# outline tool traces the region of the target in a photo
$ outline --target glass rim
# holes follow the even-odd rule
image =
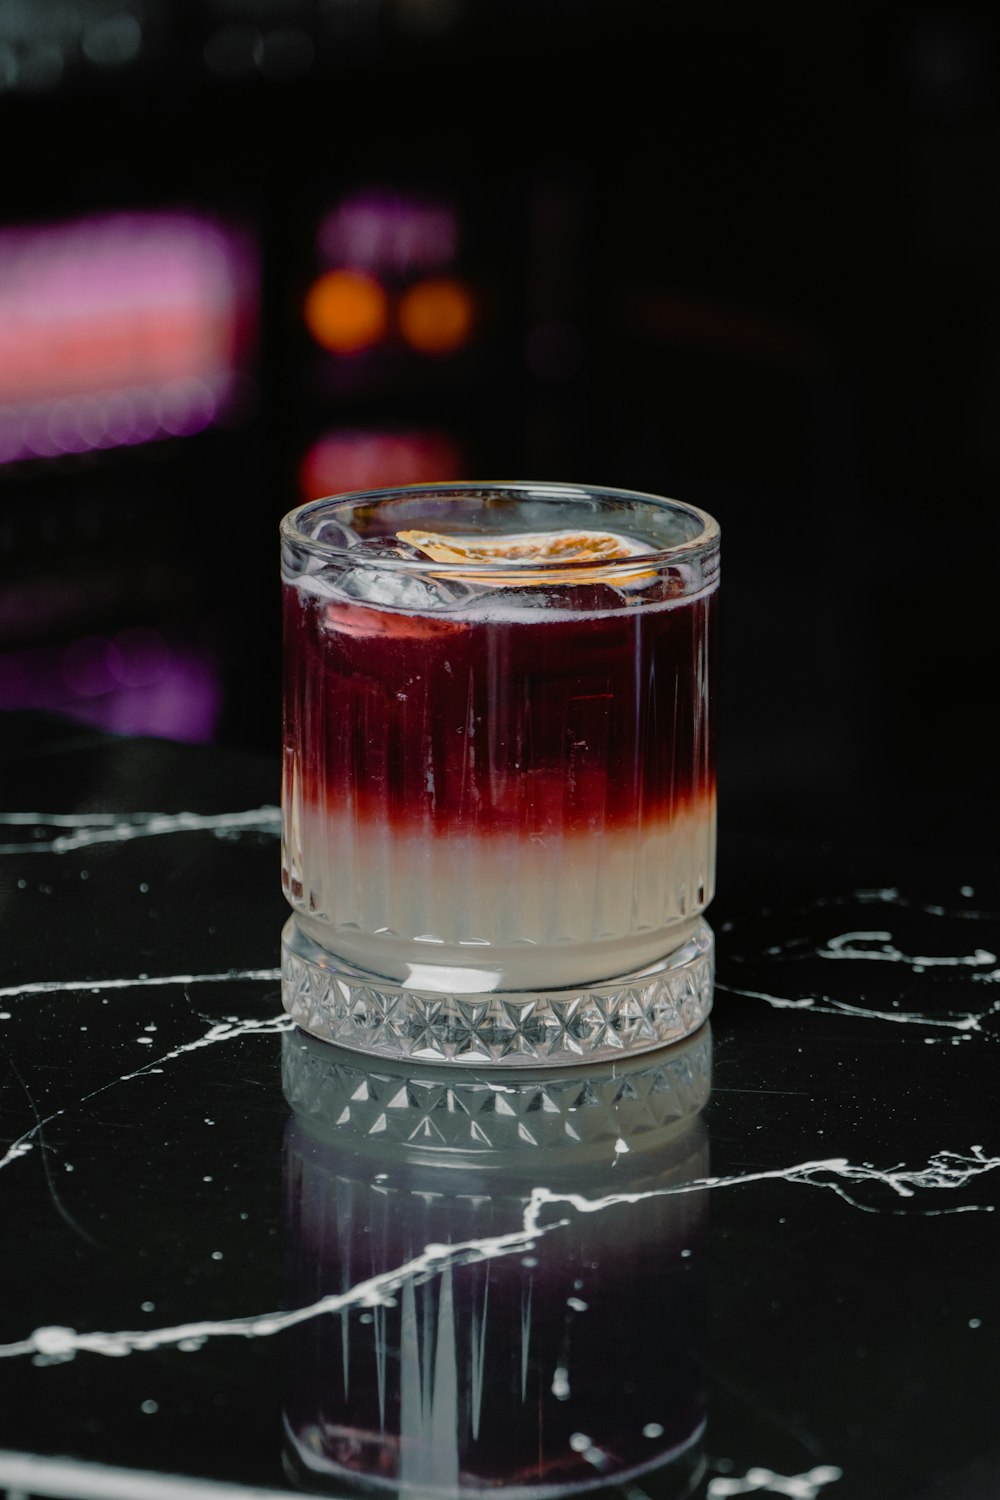
[[[708,553],[720,543],[720,525],[708,512],[688,502],[640,491],[585,484],[526,481],[473,481],[430,483],[348,491],[317,498],[297,506],[284,515],[280,524],[281,539],[305,548],[316,556],[332,560],[350,560],[356,548],[316,539],[301,528],[301,518],[322,508],[367,502],[374,503],[403,498],[498,495],[505,493],[544,500],[573,499],[640,501],[687,515],[700,523],[700,531],[685,541],[619,558],[554,559],[519,562],[502,558],[479,562],[367,555],[356,560],[358,565],[397,572],[487,578],[502,574],[550,576],[569,572],[590,575],[613,571],[618,574]]]

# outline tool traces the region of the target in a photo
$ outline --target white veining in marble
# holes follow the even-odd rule
[[[0,1359],[31,1355],[46,1363],[61,1362],[85,1351],[112,1357],[170,1347],[192,1352],[212,1337],[258,1338],[271,1336],[327,1313],[353,1308],[382,1306],[413,1279],[433,1276],[458,1263],[487,1260],[531,1247],[542,1232],[547,1233],[568,1221],[553,1223],[541,1231],[528,1225],[527,1210],[524,1227],[508,1234],[448,1244],[430,1245],[403,1265],[375,1275],[340,1293],[330,1294],[303,1308],[233,1319],[195,1321],[169,1328],[86,1333],[55,1326],[38,1328],[26,1340],[0,1346]]]
[[[236,1016],[228,1016],[212,1024],[204,1034],[165,1053],[134,1071],[124,1074],[104,1087],[111,1087],[120,1082],[127,1082],[144,1075],[158,1066],[191,1052],[203,1049],[221,1042],[226,1042],[248,1036],[274,1035],[294,1030],[295,1024],[291,1017],[284,1013],[258,1020]]]
[[[847,1186],[866,1183],[882,1185],[899,1198],[911,1198],[923,1190],[955,1190],[1000,1166],[1000,1157],[990,1158],[976,1145],[968,1156],[946,1150],[934,1154],[925,1167],[916,1169],[898,1165],[887,1170],[834,1158],[799,1163],[792,1166],[727,1177],[708,1176],[668,1187],[589,1199],[578,1193],[556,1193],[541,1185],[533,1189],[524,1207],[521,1228],[504,1234],[448,1244],[431,1244],[404,1264],[375,1275],[339,1293],[327,1295],[311,1304],[295,1309],[224,1320],[198,1320],[163,1329],[82,1332],[62,1326],[40,1327],[23,1340],[0,1346],[0,1358],[32,1357],[40,1363],[62,1362],[82,1352],[116,1357],[168,1347],[194,1352],[210,1338],[237,1337],[252,1339],[271,1336],[320,1316],[358,1307],[378,1307],[415,1278],[428,1279],[455,1265],[489,1260],[534,1248],[539,1239],[571,1223],[566,1216],[542,1223],[543,1209],[568,1207],[578,1213],[595,1213],[641,1200],[775,1181],[832,1190],[847,1203],[868,1213],[895,1212],[860,1202]],[[927,1215],[967,1212],[992,1212],[992,1205],[968,1205],[922,1211]]]
[[[15,1140],[0,1158],[0,1171],[33,1149],[34,1142],[48,1124],[118,1085],[146,1075],[162,1071],[162,1065],[190,1052],[246,1036],[272,1035],[293,1029],[295,1024],[290,1017],[283,1013],[279,1015],[259,1020],[230,1016],[211,1023],[204,1034],[150,1060],[137,1069],[112,1079],[82,1096],[71,1105],[53,1112],[43,1118],[37,1118],[35,1125]]]
[[[0,998],[13,998],[27,995],[63,992],[88,992],[97,993],[107,990],[125,990],[133,988],[155,987],[256,980],[277,981],[281,976],[280,968],[235,969],[213,973],[158,976],[142,975],[130,978],[90,979],[63,981],[40,981],[0,988]]]
[[[777,1009],[794,1009],[819,1014],[846,1016],[930,1028],[942,1028],[961,1033],[985,1033],[982,1023],[1000,1010],[1000,999],[978,1011],[956,1013],[940,1016],[901,1010],[880,1010],[842,1001],[827,995],[792,998],[732,985],[717,980],[715,987],[718,991],[750,999],[760,1000]]]
[[[176,1474],[166,1474],[64,1458],[50,1458],[39,1455],[0,1450],[0,1486],[6,1490],[8,1500],[18,1497],[55,1497],[59,1500],[290,1500],[288,1489],[278,1490]]]
[[[1000,920],[1000,911],[993,911],[923,902],[904,896],[898,887],[863,888],[842,895],[815,898],[806,908],[837,907],[854,903],[862,905],[889,905],[930,915],[950,918],[995,921]],[[966,886],[959,891],[964,897],[969,898],[974,894],[973,888]]]
[[[896,1212],[866,1204],[851,1194],[843,1184],[875,1183],[888,1188],[900,1198],[910,1198],[923,1189],[960,1189],[976,1178],[1000,1167],[1000,1157],[987,1157],[982,1147],[976,1144],[969,1155],[946,1150],[934,1153],[924,1168],[913,1169],[901,1164],[884,1170],[868,1163],[852,1164],[845,1158],[826,1158],[785,1167],[726,1177],[705,1177],[683,1184],[631,1194],[615,1194],[592,1200],[577,1194],[556,1194],[545,1188],[535,1188],[526,1213],[526,1224],[533,1224],[541,1232],[537,1216],[544,1204],[569,1204],[579,1213],[597,1212],[617,1204],[633,1203],[652,1197],[681,1195],[711,1189],[740,1186],[767,1180],[778,1180],[832,1190],[851,1206],[870,1213]],[[963,1205],[944,1209],[924,1209],[925,1216],[966,1212],[993,1212],[993,1205]]]
[[[907,955],[894,945],[891,932],[880,931],[851,931],[832,938],[825,945],[814,949],[816,956],[829,960],[884,961],[901,963],[920,969],[935,967],[983,967],[997,963],[997,954],[978,948],[972,954],[940,956]]]
[[[0,854],[21,854],[39,852],[64,853],[98,844],[117,843],[166,834],[208,831],[223,837],[250,831],[276,835],[280,833],[281,814],[279,807],[266,805],[260,808],[220,814],[138,812],[130,814],[81,813],[77,814],[49,814],[38,812],[0,813],[0,826],[32,827],[45,829],[66,828],[72,831],[47,839],[26,839],[18,842],[0,845]]]
[[[892,963],[917,976],[929,970],[955,969],[968,971],[971,982],[996,984],[1000,979],[997,954],[981,946],[961,953],[910,953],[885,929],[857,928],[808,945],[801,936],[755,952],[732,952],[726,956],[731,964],[758,963],[762,958],[781,965],[818,958],[830,962],[851,962],[863,966],[873,962]],[[776,1009],[788,1009],[917,1027],[950,1035],[934,1035],[923,1038],[928,1045],[942,1042],[963,1043],[977,1035],[993,1040],[997,1030],[983,1024],[1000,1010],[1000,1002],[960,1012],[929,1013],[894,1004],[883,1010],[863,1004],[846,1001],[821,992],[777,994],[718,980],[715,987],[721,992],[761,1001]],[[796,910],[801,916],[823,908],[869,905],[890,906],[947,919],[1000,920],[1000,914],[980,909],[917,901],[903,895],[898,887],[885,887],[814,898]],[[968,900],[974,893],[972,886],[961,886],[960,895]]]
[[[731,1497],[755,1493],[766,1493],[783,1496],[790,1500],[818,1500],[820,1489],[843,1478],[843,1472],[839,1467],[831,1465],[819,1465],[799,1475],[785,1476],[766,1468],[754,1466],[742,1478],[716,1477],[709,1482],[705,1500],[727,1500]]]

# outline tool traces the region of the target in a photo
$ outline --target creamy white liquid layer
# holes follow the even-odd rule
[[[715,800],[667,821],[592,835],[446,837],[399,833],[385,826],[360,823],[297,804],[287,808],[283,846],[285,890],[305,931],[320,945],[351,965],[416,989],[474,993],[480,990],[562,988],[610,979],[656,964],[685,941],[714,892]]]

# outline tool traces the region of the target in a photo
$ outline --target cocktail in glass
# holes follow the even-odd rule
[[[627,492],[542,484],[432,486],[340,496],[298,508],[282,524],[285,631],[283,884],[294,912],[282,938],[285,1007],[306,1030],[357,1050],[456,1063],[548,1066],[655,1047],[696,1030],[711,1007],[713,941],[702,915],[713,890],[715,842],[713,691],[718,529],[712,518],[686,504]]]

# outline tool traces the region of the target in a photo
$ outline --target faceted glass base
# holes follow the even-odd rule
[[[291,917],[282,933],[282,997],[284,1008],[303,1029],[320,1038],[367,1054],[480,1067],[486,1065],[550,1067],[643,1052],[682,1039],[702,1025],[711,1011],[714,976],[714,936],[708,924],[701,920],[689,940],[658,964],[637,973],[582,987],[533,992],[447,993],[410,988],[354,969],[312,941]]]

